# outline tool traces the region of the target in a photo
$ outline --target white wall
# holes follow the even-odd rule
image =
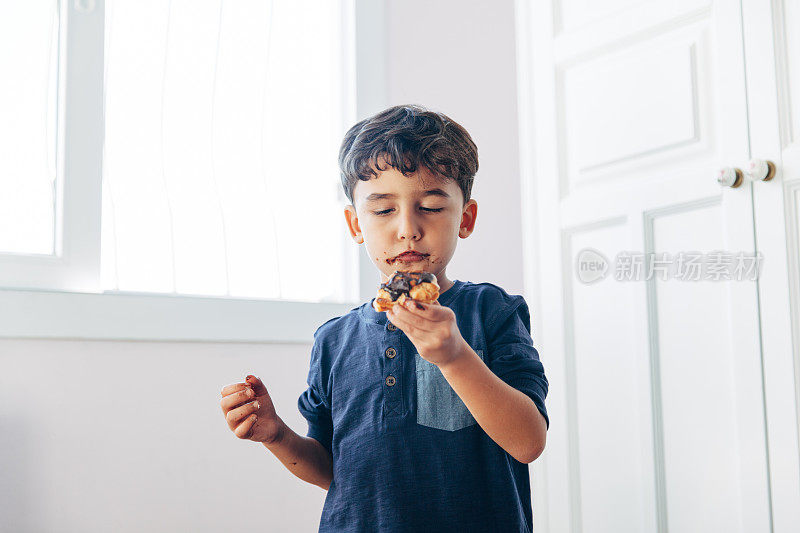
[[[262,378],[271,392],[278,413],[291,427],[305,436],[306,424],[297,409],[297,398],[304,388],[310,353],[307,345],[14,340],[0,341],[0,532],[102,532],[255,531],[288,532],[316,531],[326,491],[295,478],[262,444],[239,440],[227,427],[219,403],[223,385],[242,380],[250,372]]]
[[[292,428],[304,435],[307,427],[295,404],[305,387],[310,345],[118,342],[0,339],[0,531],[119,532],[229,531],[240,528],[275,532],[316,531],[326,492],[293,477],[262,445],[238,440],[226,427],[219,404],[221,387],[252,373],[261,376],[271,391],[278,412]],[[481,167],[472,192],[479,205],[476,230],[470,238],[461,241],[449,271],[452,278],[498,283],[511,293],[522,293],[522,268],[513,19],[513,1],[391,1],[385,6],[386,30],[377,27],[374,35],[386,35],[385,64],[374,70],[387,76],[375,83],[386,89],[385,97],[371,100],[384,103],[419,103],[445,112],[468,129],[478,145]]]

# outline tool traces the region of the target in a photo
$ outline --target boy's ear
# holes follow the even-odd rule
[[[349,231],[354,240],[358,244],[362,244],[364,240],[359,224],[356,211],[353,205],[346,205],[344,213]]]
[[[477,214],[477,203],[474,199],[470,199],[465,205],[463,209],[460,225],[459,234],[459,238],[466,238],[473,232],[475,225]]]

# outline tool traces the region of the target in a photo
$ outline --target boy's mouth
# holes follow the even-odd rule
[[[430,254],[426,253],[422,253],[414,251],[406,251],[393,258],[390,258],[385,261],[389,264],[392,264],[396,262],[408,263],[412,263],[420,261],[429,256]]]

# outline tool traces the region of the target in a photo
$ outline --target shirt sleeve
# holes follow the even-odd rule
[[[513,296],[510,303],[505,306],[502,312],[496,314],[493,321],[487,328],[488,367],[506,383],[530,397],[544,418],[549,430],[549,418],[546,410],[545,403],[549,385],[538,352],[534,347],[530,333],[530,319],[529,308],[522,296]]]
[[[330,404],[324,392],[321,376],[320,353],[318,345],[315,341],[312,351],[307,382],[308,388],[300,396],[298,400],[298,409],[308,423],[308,429],[307,436],[319,441],[332,455],[333,425]]]

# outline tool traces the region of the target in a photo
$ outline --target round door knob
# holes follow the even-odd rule
[[[739,187],[743,180],[743,173],[740,169],[732,167],[725,167],[718,170],[716,180],[721,185],[733,188]]]
[[[752,181],[769,181],[776,175],[776,168],[773,162],[767,160],[751,159],[748,163],[745,169],[745,176]]]

